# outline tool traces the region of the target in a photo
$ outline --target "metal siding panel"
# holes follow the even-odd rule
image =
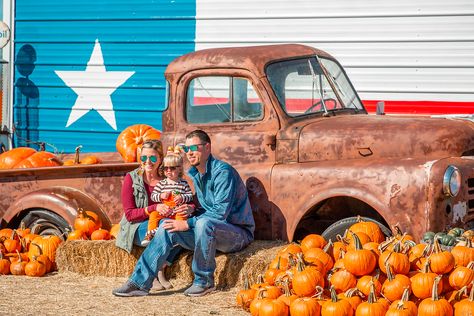
[[[134,1],[132,6],[128,0],[91,1],[62,1],[52,0],[42,1],[18,0],[16,8],[15,63],[14,120],[17,124],[16,146],[26,145],[22,138],[48,143],[60,152],[72,152],[77,145],[82,144],[85,152],[104,151],[115,151],[115,140],[119,133],[128,126],[139,123],[148,124],[161,129],[161,113],[165,106],[165,82],[163,73],[168,63],[176,57],[194,50],[195,26],[195,1],[162,1],[146,0]],[[86,99],[91,102],[76,108],[87,110],[93,104],[97,110],[92,110],[75,121],[69,123],[71,111],[77,100]],[[112,107],[108,108],[102,102],[105,89],[109,89]],[[103,60],[95,53],[97,39]],[[115,119],[116,131],[110,121],[111,117]],[[83,73],[87,68],[89,72],[86,80]],[[70,78],[60,77],[66,73]],[[71,74],[70,71],[81,72]]]
[[[226,46],[241,46],[288,42],[303,43],[326,50],[334,56],[343,64],[362,98],[366,100],[418,100],[474,102],[474,2],[470,0],[437,1],[425,0],[380,1],[374,0],[347,1],[343,0],[325,1],[296,0],[291,2],[282,0],[237,1],[227,2],[205,0],[197,2],[196,17],[196,49]]]

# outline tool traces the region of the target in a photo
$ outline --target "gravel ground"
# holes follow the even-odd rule
[[[167,291],[151,291],[149,296],[144,297],[124,298],[116,297],[111,294],[113,288],[120,287],[127,279],[123,277],[88,277],[78,274],[67,272],[59,273],[55,272],[41,278],[36,278],[24,276],[0,276],[0,315],[171,315],[175,316],[184,315],[249,315],[248,313],[236,307],[235,300],[238,289],[234,288],[224,291],[217,291],[204,297],[192,298],[183,295],[183,291],[187,288],[188,284],[179,284],[173,283],[174,288]]]

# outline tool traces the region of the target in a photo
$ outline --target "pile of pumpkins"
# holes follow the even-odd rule
[[[35,149],[27,147],[18,147],[7,151],[0,154],[0,170],[5,169],[32,168],[66,166],[90,164],[98,164],[102,162],[101,159],[93,155],[86,156],[84,159],[80,160],[79,153],[81,146],[76,147],[75,159],[67,160],[63,160],[53,153],[45,151],[36,151]]]
[[[291,243],[277,253],[266,270],[254,284],[250,285],[246,277],[243,289],[239,291],[236,297],[237,305],[257,316],[271,315],[275,316],[282,315],[362,316],[369,315],[377,316],[412,315],[474,315],[474,249],[472,245],[474,238],[474,231],[466,232],[463,237],[458,237],[459,242],[448,251],[441,248],[438,238],[433,238],[433,243],[416,243],[412,237],[396,228],[394,236],[386,238],[376,223],[359,220],[334,242],[325,240],[322,236],[315,234],[307,235],[299,244]]]
[[[56,250],[63,240],[57,236],[40,236],[30,232],[30,229],[22,225],[17,229],[4,228],[0,230],[0,275],[12,274],[15,275],[26,275],[36,277],[40,277],[51,271],[56,270],[55,258],[56,254]]]
[[[55,256],[56,258],[56,250],[63,241],[62,237],[56,236],[42,236],[31,233],[30,229],[24,227],[23,221],[18,229],[5,228],[0,230],[0,275],[4,275],[8,274],[40,277],[56,269]],[[119,224],[114,224],[110,230],[102,229],[102,223],[99,216],[94,212],[90,211],[86,211],[80,208],[74,222],[74,230],[68,234],[67,240],[107,240],[115,238],[119,229]]]
[[[102,222],[99,216],[95,212],[91,211],[87,211],[81,208],[78,209],[78,214],[74,222],[74,230],[69,233],[66,240],[106,240],[115,239],[118,233],[119,229],[119,224],[113,224],[110,230],[102,229]]]

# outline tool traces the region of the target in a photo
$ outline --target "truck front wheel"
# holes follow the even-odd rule
[[[45,209],[31,209],[27,214],[22,220],[27,228],[30,228],[32,233],[38,234],[43,236],[48,235],[55,235],[65,240],[67,232],[71,230],[70,226],[65,219],[55,213]]]
[[[335,222],[326,229],[321,235],[327,240],[332,239],[330,240],[336,241],[336,235],[343,235],[346,229],[347,229],[358,221],[358,217],[348,217]],[[381,229],[385,236],[391,236],[392,232],[386,226],[375,220],[367,217],[360,218],[364,221],[370,221],[376,223]]]

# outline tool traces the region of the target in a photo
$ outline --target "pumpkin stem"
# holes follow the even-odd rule
[[[405,287],[405,288],[402,295],[401,300],[401,301],[406,302],[409,300],[410,293],[410,289],[409,287]]]
[[[377,298],[375,292],[375,285],[373,281],[371,280],[369,284],[370,284],[370,290],[368,298],[368,303],[372,304],[377,302]]]
[[[333,285],[331,285],[330,289],[331,301],[334,303],[338,302],[339,298],[338,300],[337,294]]]
[[[393,281],[394,280],[394,276],[391,269],[390,263],[389,263],[388,260],[385,261],[385,265],[387,277],[389,281]]]
[[[351,233],[353,240],[354,238],[355,249],[358,250],[362,250],[363,248],[361,242],[359,238],[356,234],[351,231],[349,232]]]
[[[250,288],[250,284],[249,280],[248,275],[247,273],[244,273],[244,290],[249,290]]]
[[[474,302],[474,279],[471,283],[471,289],[469,297],[469,301]]]
[[[75,153],[74,164],[79,164],[80,162],[80,151],[82,147],[82,145],[80,145],[75,148]]]
[[[323,250],[326,254],[327,253],[333,248],[333,243],[331,239],[330,239],[328,243],[324,246]]]
[[[433,301],[437,301],[439,300],[438,289],[438,285],[440,281],[442,276],[437,276],[434,281],[432,289],[432,299]]]

